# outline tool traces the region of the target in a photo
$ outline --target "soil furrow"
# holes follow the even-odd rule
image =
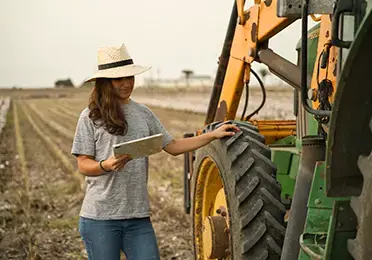
[[[78,117],[67,112],[60,109],[65,109],[60,106],[53,100],[43,100],[43,102],[36,102],[31,100],[26,102],[32,109],[36,110],[36,114],[37,114],[41,117],[43,121],[50,121],[57,124],[62,127],[59,129],[64,128],[65,132],[73,132],[68,134],[74,134],[74,128],[76,125]]]
[[[22,110],[20,117],[22,124],[22,135],[24,142],[30,187],[30,202],[32,221],[30,230],[34,235],[34,239],[33,243],[34,247],[35,259],[77,259],[83,255],[83,245],[77,230],[77,219],[83,192],[76,186],[76,180],[70,172],[66,171],[64,166],[60,159],[53,155],[50,149],[42,139],[33,126],[26,114]]]
[[[59,158],[57,150],[76,168],[76,159],[70,155],[72,137],[71,133],[67,136],[58,132],[59,127],[51,128],[45,120],[54,115],[56,119],[58,115],[51,111],[47,111],[48,107],[53,107],[49,100],[24,100],[34,104],[39,113],[29,109],[25,114],[22,107],[18,107],[21,135],[23,140],[30,190],[28,197],[30,204],[31,227],[33,251],[36,259],[86,259],[84,248],[77,230],[78,224],[78,216],[83,196],[83,192],[76,187],[76,180],[71,173],[71,170],[66,170],[66,163]],[[189,216],[184,214],[183,207],[183,156],[173,157],[163,152],[150,157],[150,168],[149,185],[152,213],[152,219],[157,235],[161,255],[161,259],[192,259],[192,242],[190,228],[191,224]],[[196,114],[150,107],[174,137],[181,137],[184,132],[193,131],[202,126],[204,117]],[[27,235],[26,228],[21,229],[22,223],[26,223],[19,214],[13,218],[21,224],[16,225],[23,237],[22,244],[19,248],[27,252]],[[55,120],[55,126],[61,125],[61,120]],[[67,127],[72,131],[73,126],[70,122]],[[19,178],[18,187],[23,180]],[[31,118],[31,123],[27,118]],[[61,105],[57,104],[54,108]]]
[[[25,155],[24,142],[21,131],[19,116],[17,105],[13,102],[13,111],[15,139],[16,143],[18,156],[19,156],[20,172],[21,173],[19,177],[22,179],[22,184],[24,184],[20,186],[18,205],[21,207],[24,218],[26,228],[25,232],[25,236],[27,240],[27,245],[26,243],[29,258],[34,258],[33,245],[33,235],[31,231],[31,218],[30,205],[31,207],[30,198],[30,188],[29,175],[27,167],[27,163]]]
[[[25,174],[27,174],[27,169],[25,168],[26,162],[22,153],[23,144],[19,136],[20,122],[19,118],[14,118],[17,111],[11,106],[7,116],[7,122],[1,134],[0,151],[0,259],[5,260],[12,259],[16,260],[21,259],[28,259],[30,254],[30,235],[28,231],[30,220],[30,214],[27,213],[27,206],[29,202],[27,195],[25,181]],[[19,126],[16,131],[15,125]],[[18,144],[18,152],[17,149],[17,142]],[[20,152],[21,156],[17,153]]]
[[[49,125],[47,119],[48,117],[45,111],[42,113],[46,116],[43,118],[40,117],[41,113],[36,113],[31,109],[26,112],[30,115],[31,119],[38,127],[43,135],[48,139],[50,144],[49,147],[51,147],[51,152],[62,153],[59,157],[63,157],[63,159],[68,165],[67,160],[71,165],[66,167],[71,171],[77,167],[76,163],[76,159],[70,155],[72,140],[73,138],[72,131],[67,132],[63,131],[64,127],[60,127],[56,122],[53,122],[53,126]],[[60,150],[60,152],[57,151]]]

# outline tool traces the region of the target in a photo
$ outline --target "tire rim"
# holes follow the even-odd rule
[[[219,170],[212,158],[206,156],[201,163],[199,169],[194,173],[197,174],[196,184],[197,190],[195,189],[193,219],[194,217],[194,243],[197,259],[229,259],[230,249],[229,251],[230,243],[229,214],[223,184],[222,178],[220,177]]]

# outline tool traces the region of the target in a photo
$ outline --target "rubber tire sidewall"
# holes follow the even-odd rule
[[[196,153],[196,160],[194,166],[194,172],[191,179],[192,187],[191,199],[192,203],[191,207],[192,219],[192,229],[193,241],[195,241],[195,233],[194,229],[195,225],[194,213],[195,201],[196,184],[197,176],[199,172],[199,168],[205,158],[210,157],[216,165],[219,171],[231,175],[231,163],[228,157],[226,147],[221,140],[216,140],[199,149]],[[238,208],[237,209],[238,204],[235,195],[235,183],[232,178],[224,178],[219,174],[223,182],[225,194],[227,195],[226,201],[229,213],[229,217],[230,221],[229,225],[231,232],[232,236],[230,236],[230,245],[233,243],[234,247],[231,253],[230,258],[236,260],[234,257],[236,255],[241,255],[242,249],[240,243],[234,243],[234,234],[240,235],[239,219],[236,220],[231,217],[237,214],[231,214],[231,211],[237,212]],[[197,260],[197,250],[194,242],[194,256]],[[230,196],[233,194],[235,196]]]

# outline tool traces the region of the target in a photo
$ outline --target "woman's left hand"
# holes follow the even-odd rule
[[[218,139],[222,138],[226,136],[232,136],[237,132],[241,131],[236,125],[232,124],[226,124],[224,125],[223,125],[211,132],[213,134],[214,138]]]

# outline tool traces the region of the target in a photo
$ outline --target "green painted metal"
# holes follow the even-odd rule
[[[320,23],[317,23],[316,25],[309,29],[308,34],[308,59],[307,66],[308,70],[307,70],[309,79],[310,78],[312,78],[316,60],[319,38],[320,27]],[[307,135],[316,135],[318,131],[318,123],[314,118],[314,116],[308,113],[306,113],[307,127],[306,132],[307,130]],[[301,38],[296,45],[296,50],[299,52],[301,48]]]
[[[341,260],[348,260],[350,255],[347,251],[347,239],[355,237],[355,227],[356,225],[354,217],[349,205],[349,198],[342,197],[338,198],[331,198],[326,196],[325,175],[325,162],[317,162],[315,169],[311,189],[308,202],[308,212],[304,232],[300,240],[301,250],[299,257],[300,260],[314,259]]]
[[[272,145],[271,146],[271,147],[282,146],[280,145],[290,146],[294,146],[296,143],[296,136],[291,135],[286,137],[285,137],[277,141]]]
[[[280,151],[276,150],[278,151],[273,151],[273,155],[272,158],[277,167],[277,174],[283,174],[288,175],[289,170],[293,153],[288,151]]]
[[[317,24],[308,30],[308,64],[307,62],[308,73],[309,77],[312,77],[312,75],[316,59],[316,58],[318,43],[320,28],[320,23],[317,23]],[[301,38],[296,45],[296,49],[298,52],[301,48]]]
[[[289,175],[292,179],[296,179],[300,163],[301,158],[299,154],[293,154],[292,158],[292,162],[291,166],[293,167],[290,168]]]
[[[355,83],[357,80],[351,80],[350,73],[343,72],[345,76],[350,84],[350,91],[352,94],[343,95],[353,102],[341,102],[339,96],[344,92],[343,85],[346,81],[341,78],[336,97],[333,114],[337,113],[336,116],[350,116],[345,121],[345,127],[334,127],[330,129],[330,141],[328,142],[327,166],[324,161],[318,163],[315,170],[308,203],[308,213],[304,230],[300,243],[302,248],[300,254],[299,259],[303,260],[312,259],[343,260],[353,259],[349,253],[347,247],[347,241],[355,237],[357,224],[355,215],[350,207],[350,198],[345,196],[355,195],[359,183],[358,176],[351,176],[350,174],[358,171],[349,168],[355,167],[355,160],[353,150],[356,142],[352,138],[362,141],[363,145],[370,147],[369,141],[361,134],[357,131],[364,131],[361,126],[369,124],[363,124],[363,121],[355,117],[361,111],[372,111],[368,108],[360,109],[355,113],[351,112],[351,108],[363,104],[367,104],[371,103],[359,98],[354,98],[353,93],[357,93],[364,98],[369,98],[371,92],[365,93],[358,88],[358,92],[355,92],[355,86],[364,86],[365,90],[371,84]],[[313,116],[308,114],[307,117],[307,134],[317,134],[317,124]],[[343,28],[344,36],[353,35],[353,24],[345,19]],[[370,45],[365,45],[365,49],[360,47],[351,49],[349,57],[354,49],[356,54],[364,55],[362,51],[366,52],[370,49]],[[365,68],[367,63],[355,63],[354,70],[360,70],[361,66]],[[336,142],[334,142],[334,132],[339,135],[345,135]],[[349,50],[343,50],[343,65],[345,61]],[[355,72],[356,79],[364,78],[368,78],[368,75],[362,77]],[[350,128],[350,124],[351,120],[360,124],[354,124],[355,128]],[[367,11],[371,10],[372,0],[369,0]],[[370,114],[364,113],[360,114],[364,116],[370,121]],[[334,177],[332,187],[330,185],[331,172]],[[335,154],[342,154],[337,161]],[[344,113],[340,113],[341,108],[345,109]],[[331,165],[330,159],[333,159],[334,165]],[[365,127],[365,131],[369,131],[369,127]],[[347,69],[349,64],[345,63]],[[336,150],[336,145],[340,146]],[[363,150],[358,147],[358,151]],[[342,177],[342,172],[346,173]],[[355,45],[360,42],[356,41]],[[346,37],[349,39],[354,37]],[[335,119],[333,118],[334,125]]]
[[[333,207],[333,203],[336,201],[348,199],[350,198],[341,197],[343,198],[335,198],[327,197],[326,191],[325,180],[326,180],[325,175],[325,162],[318,162],[317,166],[316,164],[315,172],[312,184],[311,191],[308,202],[308,207],[310,208],[325,209],[332,209]]]
[[[349,197],[327,197],[326,174],[326,166],[325,162],[319,162],[316,166],[308,202],[308,212],[303,233],[300,240],[301,248],[299,259],[302,260],[314,259],[343,260],[353,259],[350,255],[347,249],[347,241],[355,237],[356,231],[356,221],[355,216],[349,205]],[[307,134],[315,135],[318,131],[318,124],[312,115],[307,114]],[[313,60],[309,59],[308,64],[309,68],[308,72],[310,76],[314,67],[310,65]],[[316,51],[309,50],[309,56],[315,55]],[[299,139],[295,145],[300,149],[301,143]],[[296,173],[295,172],[291,179],[295,179]],[[332,147],[327,146],[329,150],[333,150]],[[292,165],[294,160],[292,156]]]
[[[326,190],[326,162],[318,162],[315,168],[311,189],[308,202],[308,212],[303,233],[300,240],[301,248],[299,259],[302,260],[312,259],[343,260],[351,259],[347,249],[347,240],[354,237],[356,224],[353,218],[353,214],[349,206],[349,197],[327,197]],[[282,187],[282,196],[283,200],[291,200],[294,192],[295,183],[300,163],[301,157],[300,153],[302,144],[300,139],[295,136],[290,136],[280,140],[273,145],[272,156],[272,160],[277,166],[277,179],[280,183]],[[309,30],[308,47],[309,56],[308,65],[308,75],[312,76],[316,58],[319,33],[319,23]],[[318,132],[318,124],[313,115],[306,114],[307,130],[307,135],[316,135]],[[300,50],[300,44],[296,49]],[[288,149],[289,146],[294,149]]]
[[[316,258],[316,256],[323,257],[325,250],[328,230],[330,218],[332,214],[332,203],[326,197],[324,185],[324,162],[318,162],[315,168],[314,173],[310,194],[308,202],[308,212],[305,225],[304,232],[302,236],[307,238],[305,241],[305,238],[301,244],[301,250],[300,254],[299,259],[304,260]],[[313,258],[309,257],[313,253]]]
[[[340,199],[334,202],[328,233],[328,237],[326,247],[325,255],[325,259],[336,260],[353,260],[347,249],[347,240],[355,238],[357,222],[356,217],[351,208],[349,200],[344,200]]]
[[[277,178],[278,182],[281,184],[282,190],[281,197],[286,200],[291,199],[293,196],[295,184],[295,180],[291,178],[290,177],[289,175],[279,174],[278,173]]]
[[[272,152],[272,161],[276,164],[278,168],[277,173],[277,179],[280,183],[282,187],[282,198],[289,199],[287,198],[292,198],[294,190],[295,182],[300,163],[301,140],[294,136],[288,136],[278,141],[273,145],[276,147],[282,145],[293,145],[295,151],[280,150],[280,147],[276,150]],[[314,69],[317,53],[318,40],[319,38],[320,25],[319,23],[314,26],[308,31],[308,74],[311,78]],[[312,115],[307,114],[307,133],[312,135],[316,135],[318,130],[318,124]],[[299,51],[301,47],[301,41],[300,39],[296,47],[296,50]]]
[[[319,123],[315,120],[314,116],[308,113],[306,114],[307,120],[307,134],[310,135],[317,135],[318,133],[318,127]]]
[[[276,142],[275,144],[271,145],[272,151],[272,161],[276,164],[277,168],[277,179],[282,187],[282,191],[281,195],[283,200],[290,200],[293,195],[296,177],[299,165],[299,151],[296,146],[296,136],[289,136]]]

